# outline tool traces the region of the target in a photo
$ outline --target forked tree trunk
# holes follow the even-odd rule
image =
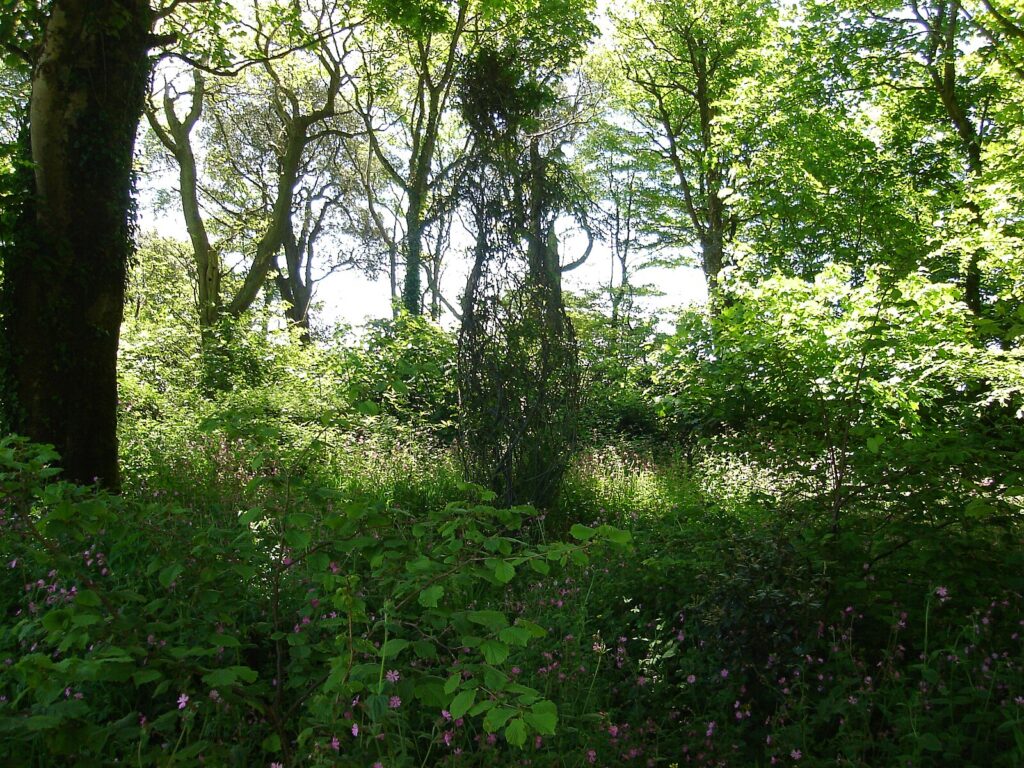
[[[5,258],[4,306],[13,427],[34,440],[54,444],[61,453],[67,478],[88,484],[96,480],[109,487],[118,486],[116,359],[123,308],[127,264],[132,251],[132,157],[147,84],[149,37],[153,14],[146,0],[55,0],[33,77],[30,110],[31,155],[34,165],[34,190],[21,221],[17,244]]]

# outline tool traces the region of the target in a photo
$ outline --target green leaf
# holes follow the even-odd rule
[[[527,628],[520,626],[503,628],[499,633],[499,639],[510,645],[525,647],[533,635]]]
[[[533,638],[541,638],[547,635],[547,630],[541,626],[531,621],[524,619],[518,619],[516,622],[516,626],[526,629]]]
[[[509,652],[509,647],[505,643],[498,640],[486,640],[481,644],[480,649],[487,663],[497,666],[501,664],[508,658]]]
[[[503,612],[491,610],[484,610],[480,611],[473,611],[467,614],[467,618],[472,622],[484,626],[493,631],[496,631],[508,626],[508,620]]]
[[[288,546],[297,550],[303,550],[308,547],[312,539],[310,531],[292,528],[287,531],[284,538]]]
[[[965,512],[969,517],[977,519],[989,516],[996,512],[995,508],[980,499],[974,499],[965,507]]]
[[[273,734],[263,739],[261,743],[261,747],[264,751],[274,753],[280,751],[281,747],[281,742],[279,737],[277,734]]]
[[[265,513],[264,509],[256,507],[246,511],[240,514],[238,518],[239,523],[246,526],[250,525],[257,520],[263,517]]]
[[[471,689],[460,692],[452,701],[449,711],[453,719],[458,719],[466,714],[475,702],[477,693],[476,689]]]
[[[487,688],[493,691],[499,691],[504,689],[508,683],[509,678],[502,672],[492,667],[488,667],[484,669],[484,683]]]
[[[62,717],[55,715],[35,715],[24,721],[25,728],[30,731],[48,730],[59,726],[63,721]]]
[[[413,650],[417,657],[423,659],[434,659],[438,658],[438,653],[436,647],[432,642],[425,640],[422,640],[413,642]]]
[[[83,606],[90,607],[99,607],[102,603],[98,594],[94,590],[86,589],[79,592],[76,598],[76,603]]]
[[[570,530],[570,535],[574,538],[581,541],[587,541],[595,537],[596,531],[581,524],[577,523],[572,526]]]
[[[410,645],[410,641],[399,638],[392,638],[385,643],[381,649],[380,654],[384,659],[393,658],[397,656]]]
[[[623,546],[629,545],[632,541],[632,534],[628,531],[620,529],[610,525],[600,525],[596,532],[607,541],[613,544]]]
[[[158,580],[161,586],[166,589],[171,585],[184,570],[183,565],[176,563],[167,566],[160,571],[158,576]]]
[[[483,727],[488,733],[492,733],[501,729],[507,722],[512,717],[518,712],[516,710],[506,706],[497,706],[490,710],[485,717],[483,723]]]
[[[250,684],[256,681],[258,677],[258,673],[254,670],[247,666],[241,665],[236,665],[228,668],[238,679],[247,684]]]
[[[437,607],[439,601],[445,592],[444,587],[438,585],[434,585],[421,591],[418,598],[418,602],[422,607],[431,608]]]
[[[942,751],[943,748],[940,740],[934,733],[926,732],[920,735],[918,740],[921,747],[926,750],[935,752]]]
[[[355,408],[360,414],[368,416],[375,416],[379,414],[380,410],[379,406],[371,401],[365,400],[356,403]]]
[[[447,679],[444,685],[444,692],[450,696],[458,687],[462,679],[460,673],[455,673]]]
[[[515,567],[506,561],[499,561],[495,566],[494,571],[494,575],[497,581],[502,584],[507,584],[515,577]]]
[[[533,705],[528,713],[523,716],[526,722],[542,735],[554,735],[557,723],[557,707],[552,701],[540,701]]]
[[[150,669],[135,672],[132,676],[132,680],[137,687],[160,679],[162,675],[159,671]]]
[[[505,737],[507,742],[511,745],[517,747],[523,747],[526,741],[527,730],[524,722],[522,718],[514,718],[508,725],[505,730]]]
[[[536,558],[532,558],[528,561],[530,566],[533,570],[542,575],[546,575],[550,573],[550,566],[546,560]]]
[[[68,620],[69,612],[64,609],[58,609],[47,612],[42,618],[41,623],[44,629],[50,633],[60,632],[64,630]]]
[[[100,622],[102,618],[98,613],[91,612],[87,613],[77,613],[72,616],[72,624],[75,626],[90,626]]]
[[[203,676],[202,680],[211,687],[227,687],[233,685],[239,677],[231,668],[225,668],[212,671]]]

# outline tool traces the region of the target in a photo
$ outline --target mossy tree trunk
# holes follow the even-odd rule
[[[147,83],[152,12],[146,0],[55,0],[32,77],[30,136],[34,173],[14,248],[5,256],[4,315],[13,427],[34,440],[54,444],[61,453],[67,478],[88,484],[96,480],[109,487],[118,486],[116,360],[124,298],[127,265],[132,252],[132,156]]]

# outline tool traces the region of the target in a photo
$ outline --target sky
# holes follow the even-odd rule
[[[354,270],[335,272],[318,283],[314,300],[321,305],[314,317],[314,323],[319,326],[341,324],[357,327],[369,320],[390,316],[389,282],[386,273],[374,280]],[[652,285],[664,295],[640,298],[640,305],[644,310],[671,313],[672,308],[706,301],[707,296],[705,283],[701,270],[695,267],[654,268],[640,273],[636,282]],[[157,190],[173,185],[173,178],[165,173],[153,176],[145,175],[139,180],[140,204],[140,223],[142,231],[187,241],[187,233],[182,213],[175,207],[159,211],[154,204]],[[604,244],[597,242],[588,260],[578,268],[565,274],[563,284],[568,291],[579,292],[597,289],[607,282],[611,264],[611,253]],[[451,303],[456,304],[464,288],[468,274],[469,261],[461,256],[457,242],[453,247],[448,269],[442,281],[442,292]],[[578,240],[568,240],[562,244],[564,261],[574,260],[586,245]],[[453,326],[456,321],[450,314],[441,320],[444,325]]]
[[[369,320],[390,316],[391,310],[388,277],[386,273],[374,280],[354,270],[334,272],[318,283],[314,299],[320,306],[314,314],[314,324],[321,326],[341,324],[357,327]],[[707,297],[705,279],[697,266],[670,268],[653,268],[639,273],[633,282],[652,286],[663,295],[643,297],[637,301],[641,310],[657,311],[671,317],[673,308],[704,302]],[[187,241],[187,233],[181,211],[174,205],[159,210],[154,204],[158,190],[171,190],[176,184],[175,173],[142,173],[139,180],[140,224],[143,232],[155,232],[162,236]],[[598,240],[585,264],[563,275],[563,288],[573,292],[593,291],[607,284],[611,266],[611,254],[607,246]],[[459,238],[453,231],[453,246],[442,282],[442,292],[450,303],[457,305],[464,288],[469,270],[469,261],[462,255],[468,250],[469,236]],[[585,238],[578,236],[560,243],[565,263],[574,259],[585,249]],[[610,31],[608,14],[609,0],[599,0],[596,18],[603,35],[593,44],[600,45],[601,38],[607,40]],[[457,321],[447,312],[441,323],[452,327]]]

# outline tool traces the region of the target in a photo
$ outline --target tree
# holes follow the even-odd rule
[[[325,142],[349,136],[336,108],[344,77],[341,66],[348,19],[333,18],[334,5],[321,4],[312,18],[314,29],[297,31],[287,25],[299,23],[293,15],[274,15],[256,6],[254,34],[258,69],[210,90],[207,76],[200,67],[193,68],[191,89],[181,93],[166,82],[160,111],[152,104],[146,112],[151,128],[177,164],[180,200],[194,254],[200,324],[207,339],[223,317],[237,318],[253,304],[278,262],[283,248],[289,268],[283,275],[283,289],[293,308],[291,318],[304,326],[312,289],[304,266],[321,232],[330,207],[315,204],[314,197],[326,203],[331,197],[323,182],[315,192],[307,189],[299,205],[306,226],[295,232],[296,192],[309,167],[313,147],[323,152]],[[219,180],[204,184],[195,148],[195,133],[207,111],[213,119],[205,137],[219,163]],[[238,234],[251,256],[240,281],[225,298],[227,271],[222,260]],[[227,218],[232,223],[220,230],[227,235],[215,243],[208,224],[204,203],[213,204],[217,217]],[[307,39],[319,40],[301,62],[279,62],[284,55],[299,56],[289,49]],[[188,96],[188,109],[179,116],[178,101]]]
[[[770,4],[761,0],[730,0],[689,4],[652,0],[638,3],[616,18],[617,55],[627,81],[619,86],[623,108],[674,173],[687,240],[698,244],[701,264],[713,299],[718,292],[722,269],[734,260],[729,250],[740,222],[728,199],[735,184],[735,159],[723,146],[719,119],[723,104],[731,99],[737,86],[758,68],[758,53],[774,15]]]
[[[132,252],[131,198],[133,149],[150,71],[149,49],[156,43],[151,31],[160,14],[144,0],[53,0],[36,50],[23,52],[32,69],[29,117],[32,176],[25,179],[27,193],[14,241],[6,244],[4,259],[3,311],[8,400],[12,427],[35,440],[54,444],[61,453],[68,479],[89,483],[96,480],[115,488],[118,484],[116,421],[117,404],[116,359],[128,260]]]
[[[661,165],[646,149],[646,139],[606,118],[590,128],[582,144],[580,153],[594,203],[594,232],[609,248],[610,268],[605,290],[612,329],[631,325],[637,296],[650,295],[650,287],[636,284],[636,277],[645,270],[677,262],[667,252],[672,246],[663,246],[660,235],[664,221],[660,214],[665,202],[659,193]]]
[[[582,122],[574,104],[557,98],[565,61],[511,42],[495,43],[478,48],[463,73],[459,96],[462,115],[474,138],[467,178],[467,197],[475,238],[470,275],[463,298],[458,349],[458,373],[460,404],[459,451],[467,479],[493,488],[505,504],[532,503],[546,507],[553,500],[575,441],[579,411],[579,362],[574,329],[565,309],[560,275],[587,256],[563,265],[555,223],[562,213],[582,217],[580,187],[561,149]],[[569,53],[587,37],[566,37]]]
[[[846,76],[852,87],[872,95],[888,115],[893,136],[917,132],[919,146],[913,149],[921,155],[921,143],[950,152],[945,186],[946,207],[937,214],[945,224],[966,218],[970,229],[980,231],[984,220],[974,193],[985,179],[986,147],[1007,129],[995,119],[1007,94],[993,76],[994,47],[980,45],[978,30],[995,36],[1004,34],[996,15],[973,15],[961,0],[916,0],[909,2],[868,3],[852,0],[832,9],[817,4],[813,18],[832,30],[833,44],[838,50],[861,52]],[[935,247],[937,259],[932,266],[938,278],[959,280],[965,303],[976,316],[984,314],[988,300],[981,267],[983,248],[967,247],[967,239],[945,226]]]
[[[460,57],[465,56],[464,42],[478,11],[471,0],[460,0],[443,9],[434,3],[410,4],[407,13],[396,14],[394,8],[385,2],[378,10],[376,25],[368,26],[359,42],[361,87],[355,89],[350,104],[364,122],[373,158],[361,167],[366,168],[367,195],[376,196],[372,183],[377,169],[397,191],[395,213],[401,220],[403,231],[400,243],[394,240],[391,227],[378,220],[378,235],[388,241],[393,263],[400,249],[405,256],[405,274],[400,298],[406,311],[418,315],[423,309],[422,273],[425,266],[429,267],[428,279],[435,309],[440,300],[439,275],[441,251],[454,206],[450,196],[443,193],[450,188],[463,163],[464,153],[457,148],[459,141],[446,133],[453,88],[459,71]],[[424,261],[424,245],[430,227],[435,228],[435,251]],[[393,270],[392,293],[394,299],[398,284]],[[452,143],[452,150],[445,153],[441,144]]]

